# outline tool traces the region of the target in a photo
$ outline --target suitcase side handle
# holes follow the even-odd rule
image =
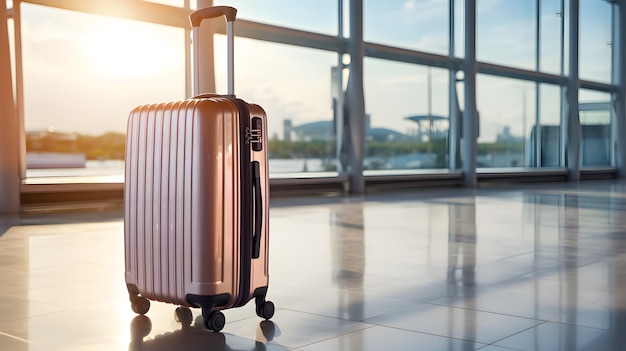
[[[200,62],[199,45],[199,29],[200,25],[203,20],[222,16],[226,16],[227,50],[227,77],[228,81],[227,90],[228,95],[234,96],[234,22],[236,17],[237,9],[229,6],[213,6],[194,11],[189,16],[192,27],[193,63],[194,74],[195,78],[193,82],[193,95],[196,96],[200,94],[199,87],[200,73],[199,66]]]
[[[263,211],[262,191],[261,184],[260,165],[258,161],[254,161],[252,164],[253,186],[254,190],[254,233],[252,243],[252,258],[257,260],[260,256],[261,238],[262,231]]]

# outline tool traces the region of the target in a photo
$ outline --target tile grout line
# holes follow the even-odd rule
[[[489,311],[481,309],[475,308],[460,307],[458,306],[432,302],[427,302],[424,304],[430,304],[430,305],[446,307],[455,308],[463,310],[467,310],[472,311],[486,313],[503,316],[530,320],[539,321],[541,325],[546,322],[550,322],[550,320],[534,318],[510,314],[506,313]]]
[[[347,335],[365,330],[378,326],[374,324],[370,324],[370,325],[364,328],[359,329],[341,334],[331,337],[327,338],[307,344],[301,345],[295,348],[299,349],[313,345],[320,343]]]
[[[519,334],[540,326],[547,323],[551,323],[548,321],[542,321],[544,322],[538,324],[519,331],[515,333],[509,335],[503,338],[497,340],[493,342],[486,345],[485,347],[488,346],[500,346],[498,345],[494,345],[497,343],[504,340]]]
[[[23,339],[16,336],[5,333],[0,331],[0,335],[6,336],[6,337],[23,342],[28,344],[32,344],[29,340]]]
[[[481,348],[489,345],[491,345],[487,343],[474,340],[465,339],[454,337],[448,336],[432,333],[404,328],[397,327],[383,324],[371,323],[373,326],[387,328],[407,332],[432,336],[453,340],[483,345]],[[364,328],[367,329],[369,328]]]

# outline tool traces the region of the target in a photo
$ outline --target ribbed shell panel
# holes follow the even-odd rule
[[[142,295],[150,299],[185,305],[185,282],[190,280],[185,269],[190,263],[184,252],[190,252],[191,215],[193,159],[194,155],[193,141],[194,110],[197,100],[189,100],[180,102],[139,106],[132,111],[128,121],[127,136],[125,180],[125,244],[126,282],[137,286]]]

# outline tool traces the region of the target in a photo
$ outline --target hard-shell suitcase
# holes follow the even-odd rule
[[[203,19],[225,16],[227,21],[228,51],[228,95],[206,94],[182,101],[138,106],[129,114],[127,130],[125,172],[125,275],[132,308],[137,313],[146,314],[152,300],[184,306],[176,312],[191,313],[186,307],[201,307],[207,329],[218,331],[225,325],[225,317],[219,310],[244,305],[255,298],[257,315],[267,320],[273,316],[274,306],[266,297],[268,286],[268,242],[269,238],[267,128],[266,113],[261,107],[236,98],[234,94],[233,31],[236,8],[217,6],[196,11],[190,15],[193,32],[195,82],[194,93],[198,94],[198,29]]]

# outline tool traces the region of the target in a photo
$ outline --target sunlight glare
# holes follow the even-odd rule
[[[177,56],[172,53],[170,44],[159,38],[158,31],[150,30],[144,24],[120,20],[112,25],[94,27],[93,32],[86,35],[83,47],[90,62],[100,72],[105,75],[136,76],[142,76],[155,74],[159,71],[169,69]]]

